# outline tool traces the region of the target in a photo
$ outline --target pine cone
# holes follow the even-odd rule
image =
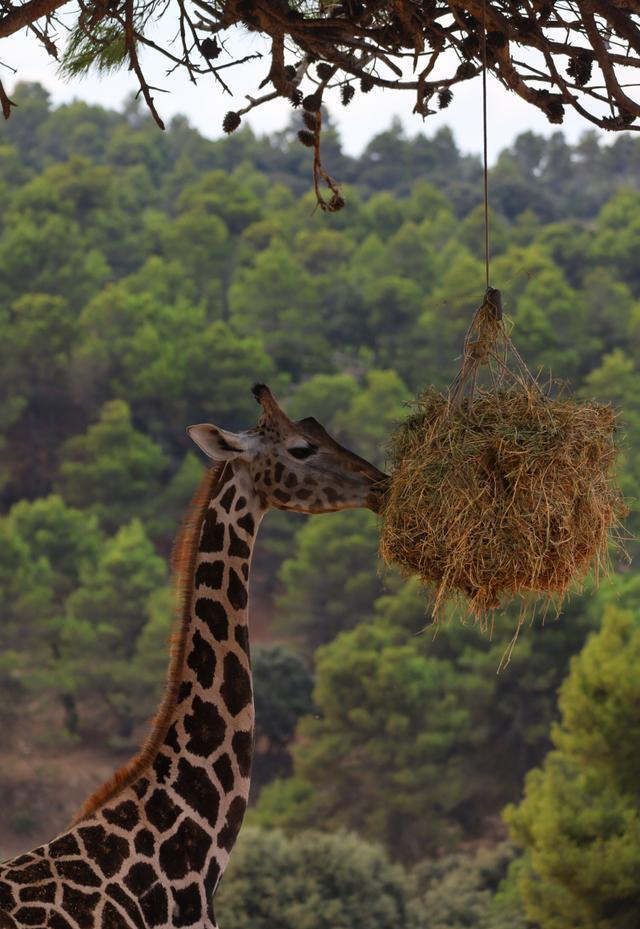
[[[289,99],[293,107],[296,108],[300,106],[302,102],[303,98],[302,92],[296,87],[289,96]]]
[[[305,110],[309,111],[316,112],[320,109],[322,101],[321,95],[317,92],[307,96],[302,100],[302,105]]]
[[[317,118],[315,114],[306,110],[303,114],[303,120],[307,128],[311,131],[315,133],[317,126]]]
[[[207,37],[200,43],[200,50],[204,58],[211,60],[217,58],[221,51],[221,49],[215,37],[213,38]]]
[[[228,111],[223,120],[222,127],[225,133],[229,134],[235,131],[241,123],[241,117],[236,111]]]
[[[301,129],[297,134],[299,141],[305,146],[312,149],[315,145],[315,134],[307,130]]]
[[[475,76],[477,72],[476,66],[471,62],[467,61],[460,64],[456,72],[456,77],[463,79],[468,79]]]
[[[352,99],[355,93],[355,88],[350,84],[346,84],[341,87],[341,101],[343,106],[348,106]]]
[[[581,54],[570,59],[567,69],[567,74],[574,79],[576,84],[581,87],[587,84],[591,78],[592,72],[592,59],[588,52],[587,54]]]

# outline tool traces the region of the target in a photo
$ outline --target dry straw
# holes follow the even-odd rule
[[[434,594],[434,619],[445,602],[462,598],[471,616],[485,624],[490,613],[514,597],[540,596],[558,605],[569,588],[582,582],[593,566],[598,571],[608,564],[609,544],[626,506],[613,476],[616,456],[614,408],[592,401],[580,401],[542,388],[529,372],[509,338],[502,317],[499,292],[489,289],[468,330],[460,372],[446,396],[430,386],[415,402],[413,412],[397,430],[391,441],[392,483],[385,502],[380,551],[385,561],[398,565],[406,573],[418,573]]]

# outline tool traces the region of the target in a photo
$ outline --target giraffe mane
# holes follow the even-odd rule
[[[73,821],[73,826],[99,809],[138,779],[153,761],[167,733],[177,701],[186,654],[193,588],[193,578],[201,528],[208,506],[224,467],[223,461],[208,469],[195,492],[174,543],[171,555],[171,564],[176,601],[176,620],[170,638],[170,657],[164,693],[145,740],[138,753],[118,770],[88,798]]]

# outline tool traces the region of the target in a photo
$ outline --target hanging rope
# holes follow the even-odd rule
[[[488,178],[487,79],[486,20],[486,0],[483,0],[482,17],[482,87],[484,219],[485,281],[485,293],[482,303],[475,313],[465,337],[462,365],[449,390],[448,399],[448,410],[455,410],[460,407],[467,391],[470,408],[473,402],[479,366],[489,365],[493,386],[497,386],[496,372],[492,369],[497,365],[503,371],[498,373],[498,379],[502,378],[502,372],[507,371],[506,356],[510,342],[502,322],[503,314],[501,292],[490,285],[490,232]],[[502,359],[496,352],[496,345],[502,340]],[[528,374],[526,367],[523,362],[524,371]]]
[[[488,181],[488,147],[487,140],[488,136],[487,125],[487,58],[486,37],[487,33],[486,26],[486,0],[483,0],[482,35],[482,85],[483,107],[483,169],[484,191],[484,227],[485,249],[485,267],[486,287],[488,291],[490,284],[490,239],[489,216]]]

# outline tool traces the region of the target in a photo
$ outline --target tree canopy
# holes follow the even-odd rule
[[[25,845],[49,838],[83,798],[64,811],[49,772],[48,744],[79,752],[132,750],[138,743],[162,685],[173,608],[167,559],[178,523],[205,466],[184,430],[198,420],[242,430],[256,421],[250,384],[267,379],[293,417],[316,416],[340,441],[384,466],[386,439],[406,400],[430,382],[445,389],[457,368],[462,337],[484,287],[478,207],[482,194],[480,161],[458,151],[448,130],[409,139],[396,124],[380,132],[358,159],[346,155],[326,118],[326,140],[348,190],[350,209],[330,215],[315,211],[296,125],[259,139],[245,126],[218,142],[204,139],[180,118],[161,135],[140,105],[130,101],[120,113],[78,103],[53,108],[39,85],[21,86],[21,105],[0,128],[0,717],[3,735],[0,786],[8,801],[0,812],[0,853],[19,831]],[[561,617],[540,616],[522,632],[508,666],[496,675],[516,617],[498,617],[491,638],[453,621],[431,629],[423,595],[415,580],[377,572],[375,518],[362,510],[311,518],[273,511],[265,521],[252,571],[252,631],[258,727],[251,818],[260,831],[259,846],[285,867],[299,853],[321,872],[309,898],[299,868],[273,911],[264,897],[247,918],[320,928],[329,886],[337,901],[336,925],[411,925],[501,929],[524,925],[523,905],[541,924],[557,893],[564,909],[553,929],[572,929],[590,894],[594,924],[636,918],[628,878],[633,869],[633,763],[639,740],[630,714],[637,671],[633,632],[640,577],[632,561],[609,582],[569,601]],[[606,147],[590,134],[574,145],[525,133],[501,154],[491,173],[496,239],[494,270],[519,348],[532,370],[547,364],[579,394],[619,405],[620,479],[631,502],[630,533],[637,535],[640,490],[638,360],[640,273],[636,260],[640,143],[623,135]],[[557,694],[576,654],[604,619],[608,647],[591,638],[558,706]],[[511,828],[522,852],[500,851],[505,803],[515,804]],[[244,861],[247,869],[270,889],[270,861]],[[325,863],[345,844],[344,882]],[[608,843],[607,868],[595,859],[597,842]],[[542,874],[549,899],[533,896]],[[246,897],[239,871],[233,900]],[[28,770],[41,778],[30,796]]]
[[[240,839],[231,864],[216,898],[217,914],[230,929],[271,929],[276,925],[285,929],[317,929],[329,925],[334,929],[365,929],[374,925],[380,929],[395,929],[399,926],[410,927],[408,890],[405,875],[397,865],[393,865],[380,847],[369,845],[354,835],[340,833],[333,835],[308,833],[289,839],[280,832],[245,828]]]
[[[638,924],[640,909],[637,875],[640,864],[640,816],[637,799],[639,726],[637,708],[640,697],[636,670],[640,646],[640,630],[636,615],[610,606],[605,613],[601,630],[592,636],[574,662],[560,695],[561,720],[551,733],[554,747],[542,766],[527,775],[525,796],[521,804],[506,811],[513,838],[524,847],[525,855],[516,872],[528,917],[545,929],[564,929],[588,925],[598,929],[630,929]]]
[[[416,3],[409,0],[346,0],[331,5],[293,0],[257,4],[236,0],[200,0],[194,5],[182,0],[166,7],[153,0],[119,0],[106,6],[82,7],[66,30],[66,41],[60,39],[58,12],[69,0],[28,0],[22,3],[6,2],[0,20],[0,39],[28,26],[48,53],[60,58],[67,77],[79,77],[94,67],[106,74],[125,65],[134,73],[147,106],[159,128],[166,128],[140,61],[141,50],[164,57],[171,71],[184,70],[192,82],[208,76],[217,91],[231,93],[233,70],[263,53],[229,54],[224,39],[235,26],[266,37],[270,44],[265,77],[244,108],[229,111],[222,122],[225,133],[236,131],[246,113],[279,97],[304,110],[297,140],[313,151],[313,179],[317,203],[326,211],[338,211],[345,203],[340,189],[323,166],[320,153],[323,102],[334,92],[345,106],[352,105],[353,96],[390,89],[410,91],[414,113],[424,117],[451,104],[454,87],[489,69],[502,85],[545,114],[551,123],[562,124],[566,106],[574,109],[588,122],[610,130],[639,128],[640,104],[634,85],[624,81],[624,68],[640,68],[640,7],[637,0],[611,0],[604,4],[575,0],[566,8],[540,0],[517,2],[513,0],[440,0]],[[164,45],[153,40],[153,27],[159,18],[170,21],[175,40]],[[16,104],[0,84],[0,104],[7,119]]]

